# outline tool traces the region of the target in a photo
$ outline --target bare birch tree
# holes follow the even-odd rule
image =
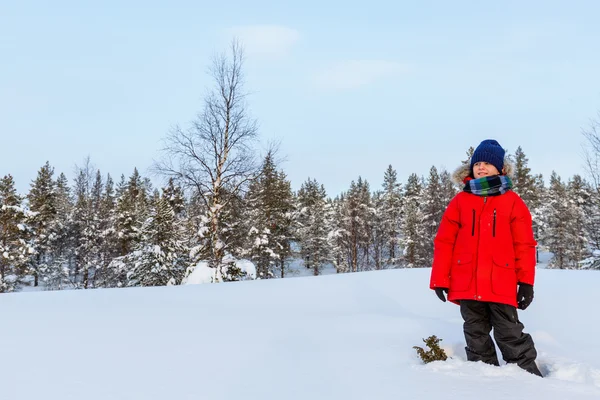
[[[582,133],[588,142],[584,146],[584,156],[586,167],[594,185],[594,187],[598,192],[600,189],[600,111],[599,111],[595,120],[591,120],[589,128],[583,130]]]
[[[199,227],[201,245],[192,253],[193,259],[207,259],[210,266],[217,269],[217,278],[220,274],[223,258],[228,248],[228,234],[224,221],[231,199],[237,197],[257,175],[258,169],[255,158],[254,145],[257,135],[257,122],[249,116],[245,100],[243,68],[243,48],[235,39],[231,44],[229,55],[223,54],[214,57],[210,72],[214,86],[205,98],[203,109],[192,123],[190,129],[183,129],[177,126],[168,135],[165,141],[164,157],[154,168],[163,175],[175,178],[191,194],[199,197],[206,211],[204,226]]]

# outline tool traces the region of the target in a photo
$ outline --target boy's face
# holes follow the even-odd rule
[[[475,178],[479,178],[487,176],[492,176],[499,175],[499,172],[495,166],[489,163],[485,162],[478,162],[473,165],[473,174]]]

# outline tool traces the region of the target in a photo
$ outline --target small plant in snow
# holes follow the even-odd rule
[[[423,340],[424,342],[429,349],[430,350],[426,351],[422,348],[417,346],[413,346],[419,356],[425,364],[434,361],[444,361],[448,358],[444,350],[439,347],[439,343],[442,339],[437,338],[437,336],[433,335]]]

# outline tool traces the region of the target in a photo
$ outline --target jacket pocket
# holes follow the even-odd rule
[[[450,290],[455,291],[463,291],[468,290],[471,285],[471,282],[473,278],[473,269],[472,254],[463,254],[453,260],[450,273]]]
[[[497,295],[509,297],[514,296],[516,301],[517,282],[516,269],[515,271],[514,259],[505,257],[506,256],[494,254],[493,257],[493,262],[491,280],[491,284],[492,292]]]

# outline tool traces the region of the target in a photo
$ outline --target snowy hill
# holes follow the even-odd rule
[[[162,400],[167,399],[421,399],[430,400],[600,399],[600,348],[597,337],[600,326],[596,308],[600,301],[600,272],[539,270],[534,304],[520,316],[538,347],[540,368],[548,377],[541,379],[512,366],[495,367],[465,361],[461,319],[457,305],[442,302],[427,288],[430,269],[406,269],[278,280],[165,287],[5,294],[0,296],[1,344],[0,386],[3,399],[128,399]],[[422,365],[411,346],[423,346],[421,339],[433,334],[439,335],[452,360]]]

